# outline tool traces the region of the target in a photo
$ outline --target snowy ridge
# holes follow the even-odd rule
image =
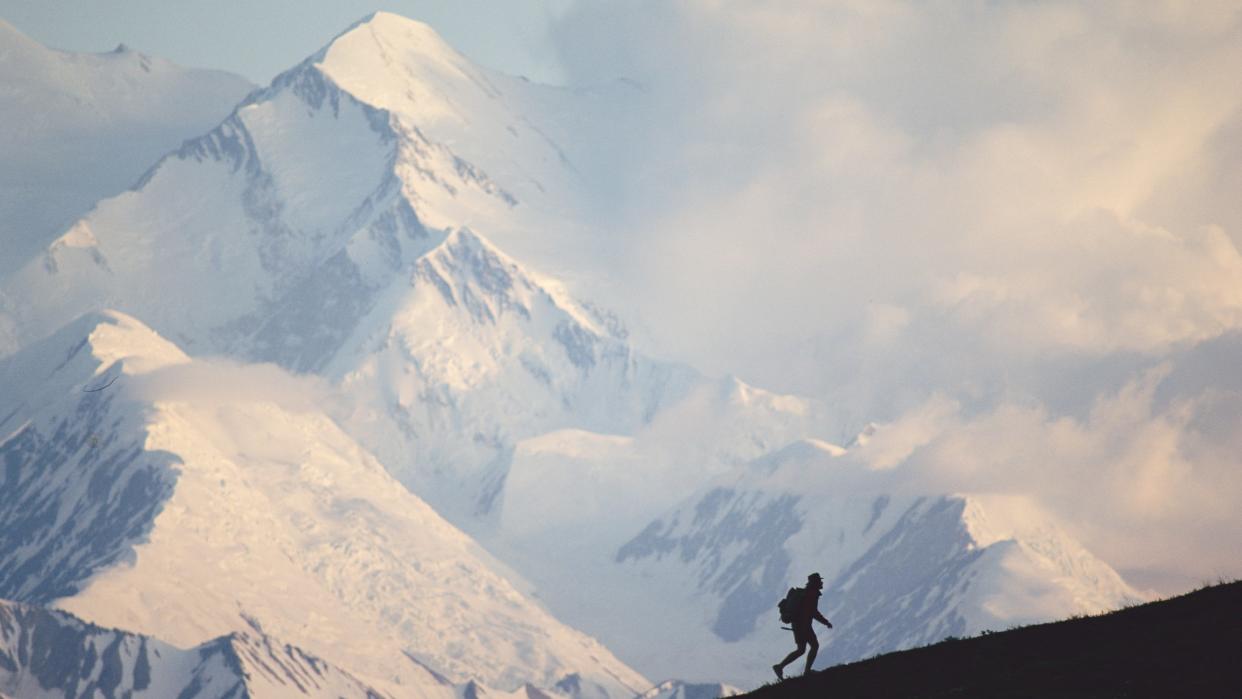
[[[560,617],[605,634],[610,613],[569,583],[570,572],[586,570],[609,576],[615,552],[653,520],[695,493],[706,483],[763,454],[771,446],[813,431],[822,420],[823,408],[815,403],[754,389],[730,377],[716,381],[700,380],[684,398],[654,415],[650,422],[629,433],[597,432],[572,428],[551,431],[519,442],[513,454],[499,507],[499,520],[495,530],[480,533],[486,545],[531,581]],[[647,583],[634,581],[635,591],[624,593],[613,589],[610,594],[643,594]]]
[[[362,321],[375,332],[344,352],[329,373],[358,404],[341,423],[371,449],[405,483],[459,523],[493,515],[508,473],[512,453],[520,440],[565,426],[612,433],[634,431],[684,394],[698,377],[687,368],[653,362],[632,351],[615,321],[576,303],[531,274],[472,231],[458,230],[414,264],[408,283],[395,287],[374,318]]]
[[[96,571],[129,559],[133,546],[145,536],[176,480],[177,458],[170,454],[145,450],[141,413],[116,410],[117,391],[93,390],[132,375],[138,369],[154,369],[185,359],[176,349],[131,319],[100,313],[83,318],[22,354],[0,363],[4,385],[18,389],[0,398],[0,450],[5,466],[0,482],[6,496],[0,504],[0,522],[4,545],[0,547],[0,597],[42,604],[78,592],[82,583]],[[131,363],[124,360],[131,351],[143,357]],[[65,396],[76,397],[67,407]]]
[[[475,73],[419,67],[429,58],[417,47],[354,89],[382,108],[356,98],[333,79],[358,82],[345,57],[366,64],[379,43],[392,50],[393,35],[421,37],[428,31],[423,25],[382,13],[343,34],[322,51],[252,95],[218,128],[161,161],[134,191],[102,203],[50,247],[42,260],[29,264],[0,289],[0,328],[8,328],[10,350],[104,304],[137,316],[193,354],[221,353],[339,379],[364,400],[343,423],[406,482],[459,522],[490,513],[516,441],[553,429],[580,427],[608,433],[632,431],[700,380],[691,369],[646,361],[627,346],[619,321],[570,299],[559,285],[525,270],[462,222],[477,221],[498,229],[511,228],[515,201],[482,170],[454,154],[446,143],[478,145],[482,126],[511,140],[514,115]],[[439,121],[404,102],[390,106],[389,96],[424,85],[447,103],[485,111],[471,114],[469,138],[430,140]],[[431,327],[473,339],[472,347],[446,347],[425,329]],[[547,149],[546,141],[530,138],[480,153],[521,154],[529,141]],[[467,479],[438,477],[448,463],[459,464]],[[467,350],[480,361],[474,367],[444,354]],[[429,357],[396,353],[411,346]],[[404,386],[393,401],[391,384]]]
[[[217,128],[160,161],[134,191],[104,202],[0,288],[0,333],[7,330],[10,351],[86,312],[109,306],[134,315],[194,355],[218,353],[324,375],[351,395],[353,404],[335,418],[405,483],[460,525],[476,529],[495,518],[512,457],[522,440],[565,428],[631,435],[675,404],[686,419],[712,422],[721,445],[702,468],[706,474],[761,452],[774,436],[793,439],[818,418],[805,400],[761,405],[760,392],[731,380],[716,387],[688,367],[656,362],[633,350],[618,319],[572,299],[559,284],[525,269],[467,223],[498,231],[529,229],[533,221],[507,190],[520,180],[505,159],[562,172],[567,166],[518,107],[536,102],[537,87],[474,69],[420,24],[381,12],[344,33],[324,49],[250,96]],[[504,184],[455,153],[462,147],[505,173]],[[751,425],[755,411],[777,415],[777,432]]]
[[[192,350],[255,354],[307,369],[322,361],[349,328],[338,329],[328,337],[289,341],[279,350],[261,336],[256,349],[246,341],[306,295],[308,286],[320,296],[315,300],[337,304],[345,318],[362,314],[376,289],[376,262],[384,260],[389,275],[402,264],[405,241],[429,236],[418,216],[434,213],[437,202],[490,188],[484,177],[441,145],[404,137],[417,132],[395,124],[388,113],[353,99],[309,61],[278,77],[270,88],[254,93],[212,132],[187,144],[152,168],[133,191],[104,202],[51,247],[43,259],[29,264],[4,289],[0,306],[14,327],[10,350],[26,338],[40,337],[79,314],[100,306],[99,299],[141,317]],[[280,356],[308,342],[317,349],[314,357]],[[396,170],[417,175],[404,182]],[[412,200],[425,210],[414,214]]]
[[[541,103],[558,92],[476,66],[442,40],[430,26],[391,13],[376,12],[342,34],[311,59],[326,76],[361,101],[394,114],[402,127],[425,134],[432,141],[442,144],[494,178],[512,192],[501,199],[510,206],[526,204],[546,205],[549,192],[562,199],[573,191],[574,172],[563,145],[551,140],[544,129],[555,129]],[[473,225],[493,207],[456,209],[467,218],[455,217],[457,224]],[[535,112],[537,123],[528,112]]]
[[[718,653],[691,656],[692,676],[722,677],[742,685],[766,679],[775,650],[791,643],[776,621],[775,604],[788,586],[801,586],[806,573],[819,571],[827,581],[820,608],[836,627],[820,631],[822,664],[831,664],[990,629],[1112,609],[1144,598],[1061,530],[1051,517],[1024,499],[1006,496],[892,494],[886,473],[869,473],[836,447],[804,441],[723,477],[678,508],[661,517],[617,551],[616,563],[690,612],[681,614],[686,630],[683,643],[694,648],[716,637]],[[659,658],[639,659],[630,648],[601,632],[624,656],[645,667],[659,667]]]
[[[574,143],[559,136],[557,109],[574,110],[573,96],[479,70],[418,22],[377,12],[242,102],[221,124],[160,160],[133,190],[104,201],[0,285],[0,493],[0,598],[43,604],[190,649],[223,638],[269,692],[294,691],[315,657],[392,696],[630,696],[650,685],[627,662],[657,676],[747,685],[763,680],[789,640],[776,621],[775,600],[814,569],[830,582],[822,607],[838,626],[826,635],[821,664],[995,627],[1116,606],[1137,595],[1029,502],[992,495],[910,492],[893,471],[872,471],[851,450],[873,436],[871,426],[846,449],[814,438],[828,432],[825,406],[644,356],[615,317],[575,298],[559,281],[528,269],[523,252],[556,247],[575,208]],[[671,680],[653,696],[688,697],[702,690]],[[540,605],[609,645],[564,626]],[[458,528],[480,537],[495,559]]]
[[[87,696],[114,699],[137,697],[195,699],[313,697],[328,699],[380,699],[394,696],[375,689],[301,649],[275,641],[256,629],[235,633],[183,650],[153,638],[95,626],[62,611],[0,601],[0,691],[25,699],[68,699]]]
[[[1067,609],[1077,610],[1069,613],[1095,613],[1113,610],[1124,604],[1146,599],[1145,595],[1132,588],[1109,566],[1088,551],[1057,524],[1055,519],[1029,498],[1011,495],[966,495],[961,518],[974,544],[983,549],[1013,547],[1001,565],[1008,572],[1033,578],[1051,578],[1038,585],[1014,586],[1009,580],[980,577],[974,606],[984,611],[980,616],[966,615],[967,627],[973,629],[996,628],[1003,619],[1020,618],[1024,622],[1065,617]]]
[[[245,370],[201,367],[130,317],[108,313],[92,315],[0,365],[0,375],[30,377],[48,389],[16,404],[0,406],[5,422],[3,489],[14,496],[0,503],[0,550],[6,557],[0,595],[26,602],[49,603],[95,622],[157,637],[185,648],[248,629],[283,638],[381,687],[433,694],[444,684],[427,667],[454,683],[476,681],[510,691],[528,685],[551,688],[573,675],[584,694],[623,696],[649,684],[596,642],[562,625],[512,587],[478,546],[398,485],[374,459],[311,406],[288,409],[262,395],[229,389],[263,377]],[[193,388],[196,382],[214,385],[214,394]]]
[[[0,18],[0,85],[5,86],[0,102],[0,154],[0,243],[6,253],[0,257],[0,280],[34,256],[77,217],[87,212],[97,200],[123,192],[161,155],[218,123],[254,87],[241,77],[218,71],[186,69],[122,46],[108,53],[73,53],[45,48]]]
[[[408,103],[397,114],[355,97],[328,74],[342,66],[335,51],[372,32],[415,24],[378,15],[375,29],[364,22],[245,101],[218,128],[162,160],[133,191],[105,202],[2,287],[0,307],[16,350],[74,317],[112,303],[195,355],[217,352],[326,376],[345,396],[333,415],[362,448],[321,415],[292,414],[275,406],[232,406],[110,391],[99,394],[98,419],[116,421],[113,403],[130,395],[125,439],[131,450],[166,455],[160,477],[177,485],[168,499],[154,497],[121,539],[100,547],[112,557],[73,569],[62,606],[99,620],[189,645],[236,629],[243,612],[273,631],[369,676],[423,683],[426,674],[410,657],[453,679],[475,677],[495,687],[553,686],[574,675],[573,692],[639,690],[646,683],[593,642],[557,630],[547,642],[526,634],[532,624],[494,606],[495,595],[520,606],[507,582],[495,581],[486,596],[463,601],[469,613],[442,609],[463,584],[450,568],[428,564],[424,529],[433,514],[412,497],[379,509],[350,503],[318,482],[337,479],[365,489],[358,503],[394,489],[364,448],[441,510],[467,526],[495,520],[518,443],[566,427],[613,435],[652,429],[666,441],[687,419],[719,424],[727,414],[744,423],[754,393],[736,381],[710,382],[686,367],[651,362],[632,350],[617,320],[571,298],[558,284],[529,272],[462,222],[499,226],[527,211],[508,191],[537,193],[548,182],[500,185],[452,150],[483,142],[468,137],[448,144],[455,121],[423,125]],[[534,148],[558,172],[568,165],[547,138],[525,137],[504,107],[471,115],[470,128],[521,140],[519,147],[479,151],[512,157]],[[26,460],[52,458],[47,435],[66,435],[33,428],[10,446]],[[373,638],[375,623],[407,647],[353,648],[347,659],[329,639]],[[286,602],[271,594],[310,572],[318,582],[307,591],[318,603]],[[799,404],[765,406],[782,427],[815,419]],[[701,467],[710,472],[760,449],[766,438],[721,453]],[[481,83],[472,80],[441,95],[475,110]],[[350,614],[294,623],[301,608],[334,610],[344,603]],[[384,545],[343,544],[340,532],[383,535]],[[315,494],[277,506],[266,494],[312,488]],[[66,471],[93,465],[97,451],[64,461]],[[322,446],[323,456],[308,463],[297,438]],[[497,637],[512,643],[512,661],[495,661]],[[677,493],[687,492],[699,470],[684,470]],[[68,416],[78,405],[61,401],[47,411]],[[148,375],[134,385],[158,388],[161,379]],[[654,420],[676,403],[675,420]],[[196,589],[193,606],[184,605],[184,589]],[[38,589],[43,584],[27,574],[20,583]],[[226,574],[198,570],[210,560]],[[474,546],[455,532],[458,550]],[[201,523],[221,518],[219,532]],[[137,556],[131,568],[113,565]],[[254,570],[255,559],[276,562]]]
[[[348,237],[370,222],[361,215],[375,208],[370,195],[382,193],[393,151],[391,134],[379,129],[374,111],[346,100],[335,112],[330,108],[306,109],[316,95],[285,90],[269,100],[245,104],[209,135],[191,142],[153,168],[134,191],[103,202],[49,249],[43,260],[19,271],[4,292],[19,334],[35,338],[79,314],[98,307],[101,298],[138,316],[196,350],[218,351],[240,342],[244,331],[260,324],[260,310],[276,306],[310,273],[326,263]],[[314,148],[290,148],[298,142],[317,143]]]
[[[670,680],[660,684],[641,694],[637,699],[716,699],[722,697],[736,696],[742,694],[742,690],[732,686],[718,683],[708,684],[699,684],[689,683],[677,680]]]
[[[244,679],[226,645],[212,642],[191,650],[181,650],[157,640],[91,625],[63,612],[7,602],[0,602],[0,690],[10,696],[35,699],[86,696],[119,697],[124,696],[147,697],[187,696],[205,698],[245,696]]]

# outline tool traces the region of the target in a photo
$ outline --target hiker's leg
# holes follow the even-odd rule
[[[796,649],[788,655],[785,659],[778,663],[778,667],[783,668],[801,656],[805,651],[806,645],[805,641],[799,641]]]
[[[811,633],[809,638],[807,640],[809,646],[809,650],[804,671],[804,674],[810,674],[818,649],[818,640],[814,633]]]

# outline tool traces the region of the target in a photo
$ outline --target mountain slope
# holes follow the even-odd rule
[[[553,283],[535,276],[475,234],[459,230],[414,264],[408,282],[398,286],[374,319],[373,332],[345,351],[326,373],[357,401],[341,424],[371,448],[400,479],[455,521],[469,527],[470,519],[494,517],[518,441],[560,427],[629,433],[684,396],[700,378],[686,367],[654,362],[633,351],[612,318],[575,302]]]
[[[342,398],[324,406],[352,438],[436,509],[472,531],[496,531],[505,501],[515,512],[506,521],[530,520],[504,492],[520,443],[567,429],[605,435],[636,435],[642,449],[657,444],[661,457],[648,460],[647,475],[679,467],[648,500],[625,508],[635,519],[661,510],[705,477],[807,432],[823,412],[814,402],[770,396],[733,379],[710,381],[688,367],[653,361],[632,347],[621,324],[500,251],[476,227],[512,240],[563,209],[573,165],[536,118],[552,99],[543,89],[473,69],[420,24],[381,13],[368,18],[246,100],[218,127],[163,159],[133,191],[103,202],[0,288],[0,344],[15,352],[80,314],[116,306],[195,356],[220,353],[244,362],[265,362],[328,378]],[[185,403],[159,409],[166,428],[141,439],[145,454],[168,452],[158,481],[237,516],[263,555],[214,543],[194,553],[148,544],[146,577],[114,567],[115,559],[82,561],[69,585],[107,568],[67,605],[94,620],[110,594],[129,601],[107,611],[107,622],[188,644],[225,632],[238,624],[228,583],[214,586],[196,562],[222,560],[247,590],[262,590],[245,576],[278,586],[288,571],[246,570],[246,561],[283,559],[257,531],[282,524],[255,519],[270,503],[240,503],[228,484],[257,479],[243,464],[256,457],[224,448],[263,446],[252,425],[279,422],[271,434],[331,433],[329,426],[280,415],[225,415]],[[444,674],[511,688],[519,678],[514,666],[456,667],[458,633],[483,648],[508,632],[477,630],[425,610],[437,600],[396,585],[350,598],[372,618],[401,628],[400,638],[430,646],[414,653]],[[311,531],[347,515],[374,530],[388,514],[329,507],[300,514]],[[182,509],[161,515],[156,505],[102,551],[123,558],[157,515],[176,521]],[[236,466],[191,488],[177,463],[199,453],[206,463]],[[560,663],[512,646],[542,687],[559,680]],[[263,590],[243,600],[245,609],[272,606],[275,619],[290,619],[290,607]],[[202,609],[177,609],[176,589],[188,583],[204,590]],[[387,561],[420,537],[401,535],[366,556]],[[613,666],[605,652],[572,650],[574,667]],[[641,684],[619,668],[613,681],[584,670],[582,683]],[[259,488],[296,487],[306,473],[292,472]],[[318,632],[318,638],[350,637],[352,620]],[[561,522],[591,529],[589,514],[561,511]],[[300,643],[309,629],[274,626],[276,634]],[[614,546],[630,534],[625,522],[606,534]],[[599,482],[591,497],[615,499],[608,482]],[[313,564],[316,571],[358,563],[330,559]],[[333,434],[328,451],[345,451],[346,436]],[[44,556],[73,555],[44,542]],[[298,457],[281,451],[277,463],[297,463]],[[31,444],[29,453],[50,454],[48,445]]]
[[[72,53],[45,48],[0,18],[0,124],[0,209],[0,280],[34,256],[77,217],[87,212],[97,200],[118,194],[138,180],[156,159],[179,145],[184,139],[199,135],[223,118],[254,87],[241,77],[218,71],[189,69],[122,47],[104,54]]]
[[[569,204],[573,167],[536,123],[548,101],[545,89],[476,69],[417,22],[378,12],[249,98],[216,129],[161,161],[135,190],[103,202],[0,288],[0,349],[14,350],[81,314],[107,306],[132,314],[194,355],[219,354],[321,375],[341,385],[353,401],[334,417],[406,484],[460,526],[478,529],[493,520],[518,442],[565,428],[631,435],[670,407],[690,400],[731,406],[741,384],[721,390],[688,367],[650,360],[635,349],[617,318],[576,300],[557,283],[534,273],[492,244],[482,230],[516,241]],[[797,438],[824,412],[807,400],[774,410],[775,432],[720,456],[727,464],[757,455],[772,437]],[[721,469],[715,460],[700,467],[706,474]]]
[[[379,464],[316,409],[320,389],[274,371],[196,362],[129,316],[92,314],[0,364],[0,377],[26,390],[6,395],[0,410],[2,473],[0,596],[28,603],[48,603],[103,625],[124,628],[187,647],[230,633],[261,628],[392,692],[395,686],[432,696],[450,684],[474,680],[506,691],[532,684],[549,689],[573,676],[579,694],[623,696],[649,684],[591,639],[562,625],[516,590],[487,554],[389,476]]]
[[[0,413],[17,504],[0,513],[7,532],[1,596],[57,604],[93,619],[191,646],[260,620],[264,628],[383,686],[480,682],[516,692],[525,683],[579,693],[641,689],[642,678],[589,639],[564,628],[517,591],[516,569],[558,616],[601,637],[632,663],[655,675],[745,684],[766,676],[770,649],[787,643],[771,612],[784,589],[815,569],[830,579],[830,611],[841,623],[823,657],[849,658],[980,628],[1119,604],[1133,592],[1026,503],[1010,499],[903,491],[885,475],[866,472],[842,449],[810,438],[827,431],[825,406],[646,357],[616,320],[505,251],[554,247],[575,207],[574,140],[557,132],[575,97],[476,69],[420,23],[377,12],[247,99],[215,129],[163,158],[133,190],[103,202],[0,286],[0,355],[22,351],[0,369],[23,380]],[[479,537],[510,569],[492,560],[441,517]],[[84,323],[36,344],[85,312]],[[192,359],[221,354],[246,366]],[[95,314],[112,306],[139,319]]]
[[[1026,500],[1006,495],[902,494],[892,473],[868,471],[840,447],[804,440],[723,475],[613,549],[572,559],[595,584],[586,589],[554,584],[559,548],[547,542],[551,554],[541,558],[537,549],[526,549],[527,563],[518,570],[534,570],[537,562],[551,568],[544,576],[530,575],[551,607],[560,617],[590,630],[627,660],[653,674],[672,674],[752,686],[769,676],[771,663],[783,656],[792,642],[777,620],[776,603],[788,587],[803,585],[807,573],[820,572],[827,583],[820,609],[837,627],[821,632],[820,665],[916,646],[950,636],[1111,609],[1143,597],[1059,528],[1053,519]],[[665,644],[643,642],[643,620],[660,618]]]
[[[677,681],[667,681],[639,695],[636,699],[716,699],[722,697],[729,697],[741,694],[740,690],[730,686],[717,683],[713,684],[696,684]]]
[[[574,190],[574,171],[564,145],[545,132],[558,130],[548,105],[567,98],[579,102],[572,93],[541,86],[479,67],[452,48],[429,26],[388,12],[376,12],[346,31],[310,59],[328,80],[364,103],[392,114],[399,129],[415,132],[431,142],[444,145],[461,159],[455,167],[478,168],[504,193],[492,202],[504,208],[472,206],[465,210],[444,200],[442,214],[450,215],[452,224],[480,225],[481,218],[498,210],[510,219],[513,209],[550,204],[549,195],[564,205]],[[444,227],[438,216],[428,215],[432,226]]]
[[[760,699],[814,696],[892,697],[1047,697],[1052,699],[1085,696],[1166,697],[1177,696],[1215,698],[1235,697],[1242,693],[1242,672],[1237,665],[1237,640],[1242,631],[1242,583],[1235,582],[1202,589],[1183,596],[1103,615],[1004,631],[975,638],[945,641],[934,646],[885,655],[856,663],[828,668],[807,678],[795,678],[743,695]]]
[[[67,699],[90,696],[111,699],[134,697],[197,699],[309,697],[328,699],[378,699],[392,696],[361,683],[357,679],[298,648],[272,640],[256,629],[241,631],[183,650],[149,637],[98,627],[64,612],[0,601],[0,692],[22,699]]]

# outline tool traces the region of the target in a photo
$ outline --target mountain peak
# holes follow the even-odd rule
[[[368,27],[374,31],[420,34],[427,38],[444,43],[437,32],[429,25],[423,22],[394,13],[382,10],[371,13],[360,20],[351,28]]]
[[[425,61],[451,63],[455,64],[469,62],[455,50],[429,25],[394,13],[378,11],[363,18],[337,36],[327,45],[319,58],[319,62],[326,67],[339,67],[359,60],[371,63],[376,59],[406,63],[411,57]]]
[[[822,440],[811,438],[802,438],[752,461],[751,465],[761,473],[771,475],[791,466],[800,474],[821,470],[829,460],[845,454],[846,450],[839,446]]]
[[[0,54],[0,77],[7,83],[14,81],[24,82],[29,80],[30,75],[39,75],[42,64],[52,60],[56,52],[32,38],[10,22],[0,18],[0,46],[3,50]]]
[[[12,395],[29,397],[42,393],[51,395],[71,389],[92,391],[96,389],[86,387],[109,385],[118,375],[140,373],[189,360],[182,351],[133,317],[115,310],[105,309],[85,313],[52,334],[0,362],[0,373]],[[118,364],[118,371],[110,373],[109,368]]]
[[[130,316],[108,311],[88,314],[52,337],[0,363],[0,433],[1,489],[0,510],[0,597],[43,604],[55,599],[59,608],[103,626],[122,627],[186,648],[237,631],[279,636],[341,667],[407,684],[426,680],[423,668],[409,665],[407,649],[457,683],[472,679],[509,691],[528,682],[548,688],[567,673],[581,673],[585,683],[613,696],[631,696],[648,682],[592,639],[560,623],[511,584],[474,542],[388,476],[383,466],[324,415],[315,400],[291,410],[284,404],[296,387],[288,377],[185,358],[185,367],[138,377],[159,348],[179,351]],[[304,608],[317,609],[313,634],[304,623]],[[272,590],[297,590],[296,599],[270,594]]]
[[[500,95],[489,76],[451,46],[431,26],[393,13],[377,12],[359,21],[337,37],[308,61],[334,83],[360,101],[375,107],[410,116],[422,129],[443,122],[464,123],[479,118],[481,107]]]

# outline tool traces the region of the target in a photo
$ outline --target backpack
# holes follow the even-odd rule
[[[778,604],[780,619],[781,623],[793,623],[805,591],[805,588],[790,588],[785,596]]]

